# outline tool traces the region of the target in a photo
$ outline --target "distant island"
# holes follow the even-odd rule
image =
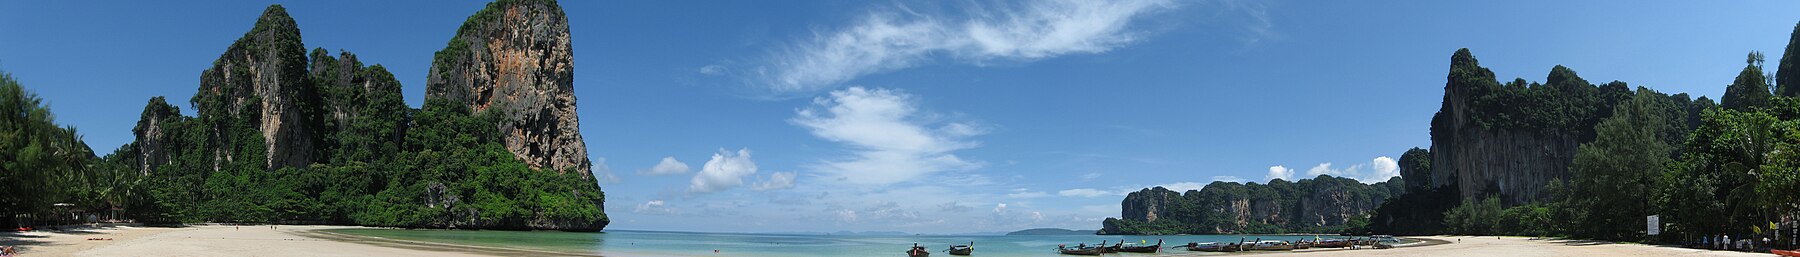
[[[1095,235],[1098,230],[1073,230],[1057,228],[1036,228],[1034,229],[1028,229],[1006,233],[1007,236],[1024,235]]]

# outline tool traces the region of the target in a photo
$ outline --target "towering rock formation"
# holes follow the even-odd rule
[[[267,168],[308,165],[314,161],[317,123],[317,95],[307,77],[307,61],[299,30],[295,22],[280,5],[272,5],[266,9],[253,28],[229,47],[200,78],[201,84],[194,100],[199,115],[214,118],[210,123],[215,141],[215,161],[230,161],[238,157],[228,148],[247,143],[234,139],[233,133],[242,132],[232,124],[244,122],[253,123],[263,139]]]
[[[434,63],[427,107],[414,111],[404,103],[399,82],[381,65],[366,66],[347,51],[335,56],[320,48],[307,55],[296,24],[279,4],[267,8],[251,30],[235,42],[202,74],[200,86],[192,99],[196,116],[184,117],[160,97],[151,99],[134,131],[137,140],[128,149],[137,169],[155,182],[179,189],[157,197],[145,220],[160,222],[199,220],[346,224],[424,228],[601,231],[610,221],[604,213],[604,193],[588,171],[588,159],[578,128],[572,91],[571,57],[567,20],[553,1],[500,1],[473,15]],[[198,209],[186,211],[155,209],[170,206]],[[315,204],[293,205],[294,199],[305,199]]]
[[[1182,194],[1159,186],[1152,188],[1144,189],[1137,192],[1129,193],[1124,201],[1121,202],[1121,217],[1130,217],[1136,220],[1147,222],[1153,222],[1157,221],[1159,217],[1171,217],[1169,207],[1180,203],[1177,201],[1182,201]]]
[[[1580,78],[1573,71],[1561,66],[1553,68],[1545,84],[1527,84],[1521,79],[1502,86],[1490,70],[1481,66],[1466,48],[1453,53],[1442,107],[1433,118],[1431,128],[1431,187],[1456,186],[1463,198],[1499,196],[1506,205],[1522,204],[1548,198],[1543,186],[1549,181],[1567,177],[1579,143],[1592,141],[1594,124],[1608,116],[1613,105],[1630,97],[1631,93],[1621,81],[1597,87]]]
[[[168,144],[168,139],[170,132],[168,127],[177,122],[182,118],[178,108],[167,104],[164,97],[158,96],[150,99],[142,113],[139,121],[133,130],[137,164],[140,175],[148,175],[159,166],[169,164],[172,150]]]
[[[1415,147],[1410,149],[1402,154],[1398,161],[1400,173],[1404,178],[1414,178],[1406,180],[1405,192],[1424,192],[1434,189],[1431,166],[1431,154],[1429,150],[1419,148]]]
[[[445,48],[437,53],[428,77],[427,98],[441,98],[468,105],[475,111],[489,111],[500,115],[499,131],[505,136],[503,145],[517,157],[535,168],[563,171],[573,170],[587,176],[591,165],[579,129],[576,110],[576,99],[573,93],[572,55],[568,23],[563,11],[553,0],[503,0],[490,4],[478,13],[468,18]]]

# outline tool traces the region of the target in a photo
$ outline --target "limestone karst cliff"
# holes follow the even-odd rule
[[[307,59],[298,26],[282,6],[277,5],[267,8],[252,29],[226,49],[201,76],[199,89],[194,98],[196,114],[213,117],[207,121],[213,132],[215,160],[223,162],[249,156],[237,156],[229,148],[249,143],[234,135],[241,128],[234,125],[241,122],[255,124],[252,128],[261,136],[267,168],[306,166],[313,162],[316,152],[318,117],[317,96],[307,76]]]
[[[170,163],[171,151],[173,146],[169,145],[170,131],[168,127],[180,122],[181,116],[178,108],[168,104],[162,96],[151,98],[142,113],[140,119],[133,130],[134,137],[135,167],[141,175],[148,175],[156,168]]]
[[[1497,81],[1493,72],[1482,66],[1466,48],[1453,54],[1441,108],[1433,118],[1431,126],[1431,183],[1433,187],[1455,186],[1464,199],[1498,195],[1505,204],[1527,203],[1550,197],[1543,189],[1549,181],[1567,178],[1577,147],[1594,138],[1593,126],[1610,115],[1610,107],[1630,97],[1632,93],[1621,81],[1596,86],[1579,77],[1570,69],[1560,66],[1554,67],[1544,83],[1527,83],[1520,79],[1504,85]]]
[[[586,176],[591,166],[579,128],[573,82],[573,60],[568,23],[563,11],[554,1],[504,0],[493,3],[467,20],[443,50],[437,52],[428,76],[427,98],[442,98],[465,104],[475,111],[491,111],[500,115],[501,121],[496,125],[503,135],[506,148],[534,168],[577,172]]]
[[[574,107],[567,23],[555,1],[498,1],[470,17],[452,46],[482,45],[471,52],[441,51],[433,67],[470,72],[459,78],[482,78],[446,84],[436,74],[425,106],[416,109],[405,105],[400,82],[382,65],[366,65],[355,55],[342,50],[335,56],[321,47],[307,54],[297,24],[279,4],[268,7],[249,32],[230,46],[201,76],[199,89],[190,100],[195,112],[188,118],[161,97],[151,98],[133,131],[137,140],[118,151],[146,182],[156,184],[133,209],[137,220],[153,224],[220,222],[332,224],[422,228],[600,231],[610,222],[604,212],[604,194],[589,169]],[[453,84],[467,90],[462,94],[444,93]]]
[[[1352,179],[1321,175],[1317,177],[1293,182],[1274,180],[1266,184],[1257,183],[1213,182],[1200,189],[1180,193],[1161,187],[1155,187],[1128,194],[1121,203],[1121,217],[1106,219],[1100,234],[1221,234],[1246,233],[1333,232],[1344,227],[1350,219],[1361,216],[1378,206],[1389,197],[1401,193],[1404,182],[1398,178],[1373,184],[1364,184]]]

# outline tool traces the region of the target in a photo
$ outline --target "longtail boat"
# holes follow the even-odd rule
[[[1117,246],[1117,251],[1120,252],[1147,253],[1156,253],[1160,251],[1163,241],[1159,239],[1158,243],[1154,245],[1125,245]]]
[[[929,256],[929,251],[926,247],[920,246],[916,242],[912,248],[906,251],[908,257],[925,257]]]
[[[1315,243],[1312,247],[1325,248],[1339,248],[1350,247],[1354,241],[1346,239],[1326,239]]]
[[[1294,250],[1294,245],[1283,241],[1265,240],[1267,241],[1258,241],[1251,245],[1249,245],[1247,250],[1276,251]]]
[[[1102,250],[1104,247],[1104,242],[1099,246],[1087,246],[1084,244],[1074,247],[1067,247],[1063,245],[1059,245],[1057,249],[1059,253],[1067,255],[1080,255],[1097,256],[1103,254]]]
[[[968,245],[951,245],[949,249],[945,250],[951,255],[970,255],[973,249],[971,245],[975,244],[971,241]]]

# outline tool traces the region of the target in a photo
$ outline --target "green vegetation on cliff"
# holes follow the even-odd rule
[[[1800,24],[1796,30],[1773,78],[1765,75],[1762,53],[1752,52],[1746,57],[1746,65],[1728,87],[1719,106],[1704,97],[1690,101],[1686,94],[1669,95],[1643,88],[1622,95],[1619,101],[1597,101],[1551,109],[1546,113],[1573,114],[1593,109],[1598,120],[1589,126],[1559,118],[1530,116],[1523,124],[1510,113],[1541,113],[1538,103],[1514,106],[1490,104],[1474,108],[1478,119],[1491,124],[1547,129],[1556,124],[1572,125],[1572,129],[1591,129],[1593,137],[1583,140],[1569,163],[1570,173],[1542,185],[1546,194],[1534,202],[1509,204],[1492,196],[1464,198],[1454,195],[1456,179],[1431,183],[1442,187],[1427,191],[1411,190],[1377,209],[1370,227],[1360,233],[1426,234],[1447,233],[1472,234],[1548,235],[1613,240],[1676,243],[1694,243],[1707,236],[1730,235],[1741,238],[1772,236],[1775,228],[1796,226],[1792,223],[1800,214],[1800,170],[1800,99],[1795,98],[1793,77],[1800,58],[1792,58],[1800,44]],[[1451,84],[1457,84],[1458,79],[1489,77],[1485,69],[1456,68],[1475,61],[1466,51],[1459,51],[1452,60]],[[1474,95],[1474,99],[1531,99],[1528,91],[1497,91],[1503,96]],[[1646,235],[1645,220],[1650,214],[1661,217],[1661,236]],[[1550,75],[1553,82],[1565,68],[1558,67]],[[1614,99],[1615,93],[1600,93],[1598,99]],[[1458,174],[1434,174],[1433,178],[1452,177]],[[1610,92],[1611,84],[1603,85],[1600,92]],[[1558,87],[1560,93],[1581,91]],[[1434,119],[1434,134],[1441,123]],[[1473,79],[1466,84],[1483,84]]]
[[[150,98],[134,131],[136,140],[102,157],[95,157],[72,128],[57,127],[47,109],[8,75],[0,73],[0,110],[11,116],[0,117],[0,187],[20,189],[0,197],[0,214],[32,214],[38,224],[58,222],[47,218],[56,210],[90,211],[114,210],[125,218],[152,224],[174,224],[199,222],[345,224],[404,227],[599,231],[609,223],[602,206],[605,197],[593,176],[573,168],[558,170],[532,167],[503,145],[506,135],[497,129],[502,115],[491,111],[472,111],[469,106],[449,99],[430,98],[422,109],[406,107],[399,82],[382,65],[366,66],[348,52],[335,57],[321,48],[306,54],[297,26],[281,6],[269,6],[252,30],[231,45],[205,73],[190,104],[197,111],[190,118],[160,97]],[[73,203],[67,208],[52,207],[50,203]]]
[[[1321,175],[1314,178],[1293,182],[1277,179],[1265,184],[1216,181],[1200,189],[1180,193],[1160,187],[1147,189],[1129,194],[1122,203],[1122,218],[1106,218],[1100,234],[1203,234],[1336,233],[1350,226],[1359,226],[1365,212],[1378,206],[1387,199],[1404,191],[1405,182],[1397,177],[1384,182],[1365,184],[1353,179]]]

